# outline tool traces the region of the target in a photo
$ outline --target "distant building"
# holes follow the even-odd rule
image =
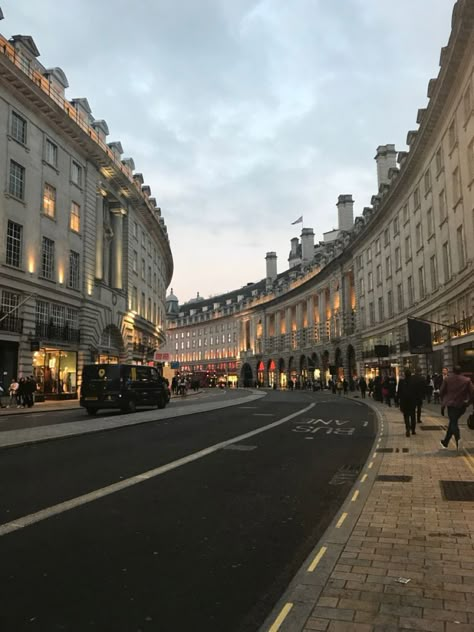
[[[408,151],[399,152],[390,144],[376,148],[377,193],[354,221],[352,195],[338,196],[338,228],[324,234],[324,239],[315,245],[313,228],[302,228],[301,236],[292,238],[287,270],[277,275],[277,253],[266,253],[266,278],[212,299],[180,305],[168,321],[168,351],[184,371],[214,371],[223,379],[244,384],[285,387],[290,379],[300,383],[317,378],[327,381],[331,375],[353,378],[361,375],[374,376],[379,370],[399,374],[403,366],[420,366],[424,371],[441,372],[442,367],[460,363],[466,371],[474,371],[474,51],[474,3],[458,0],[453,9],[452,30],[447,46],[441,51],[439,76],[428,83],[428,106],[417,113],[418,130],[407,133]],[[406,320],[410,316],[432,321],[433,353],[422,355],[411,354]],[[389,354],[378,358],[376,349],[381,344]]]
[[[46,397],[76,397],[80,379],[80,370],[85,362],[153,361],[153,354],[165,341],[165,295],[173,272],[173,262],[166,226],[149,188],[135,169],[133,159],[123,157],[121,142],[106,142],[109,131],[105,121],[94,119],[87,98],[67,99],[65,95],[68,83],[65,73],[58,67],[45,69],[38,60],[39,52],[31,36],[15,35],[8,41],[0,35],[0,137],[3,149],[0,153],[0,172],[5,185],[0,213],[0,367],[4,382],[16,377],[34,374],[41,394]]]

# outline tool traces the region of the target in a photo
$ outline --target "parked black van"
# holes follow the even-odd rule
[[[80,405],[84,407],[89,415],[95,415],[99,409],[111,408],[119,409],[123,412],[135,412],[138,406],[156,406],[163,409],[169,401],[169,390],[164,379],[156,368],[143,365],[105,364],[84,365],[82,373],[82,381],[80,401]]]

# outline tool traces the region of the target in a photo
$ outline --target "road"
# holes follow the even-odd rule
[[[372,446],[375,430],[372,413],[363,405],[327,394],[272,392],[262,399],[242,405],[83,436],[0,450],[1,507],[0,523],[4,525],[53,506],[29,526],[3,534],[0,526],[1,586],[0,629],[6,632],[39,631],[161,632],[195,630],[209,632],[248,632],[257,630],[334,516],[349,491]],[[72,508],[60,504],[72,499]],[[49,413],[51,418],[68,413]],[[108,487],[119,483],[120,489]]]

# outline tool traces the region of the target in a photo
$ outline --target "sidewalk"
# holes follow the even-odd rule
[[[418,630],[433,632],[474,632],[474,432],[466,428],[466,414],[460,422],[463,448],[457,455],[453,439],[449,450],[441,450],[439,442],[444,436],[443,426],[448,420],[439,414],[439,406],[426,406],[415,436],[407,438],[401,412],[367,398],[365,402],[376,411],[379,421],[379,433],[371,455],[341,510],[260,630],[267,632],[305,632],[316,631],[339,632],[388,632]]]

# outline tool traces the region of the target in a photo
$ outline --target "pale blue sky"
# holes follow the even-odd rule
[[[276,0],[60,0],[0,0],[5,18],[0,24],[3,35],[32,35],[46,67],[61,66],[69,80],[68,98],[87,97],[95,117],[109,122],[109,141],[121,140],[126,157],[131,155],[162,210],[168,227],[176,270],[171,285],[182,303],[198,293],[204,297],[234,289],[265,276],[265,253],[274,249],[278,256],[278,273],[286,269],[291,238],[301,233],[301,225],[290,226],[303,213],[305,226],[314,227],[317,241],[337,223],[336,204],[339,193],[352,193],[358,215],[377,189],[374,155],[378,144],[395,143],[397,150],[406,150],[406,131],[416,128],[417,109],[425,106],[428,80],[438,75],[440,50],[448,41],[453,0]]]

